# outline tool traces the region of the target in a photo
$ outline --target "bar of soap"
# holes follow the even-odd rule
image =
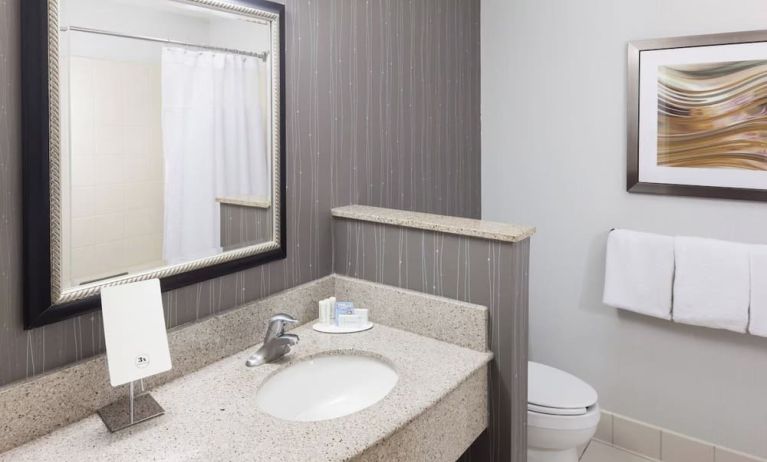
[[[361,325],[367,324],[369,321],[369,313],[368,309],[359,309],[355,308],[353,312],[353,314],[360,316],[360,321]]]
[[[338,326],[344,328],[359,328],[363,325],[361,316],[357,314],[343,314],[338,316]]]
[[[341,326],[340,321],[340,316],[345,315],[353,315],[354,310],[354,306],[352,302],[336,302],[334,311],[335,315],[336,325]]]

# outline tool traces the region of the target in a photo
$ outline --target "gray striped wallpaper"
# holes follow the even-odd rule
[[[220,204],[221,245],[224,251],[232,250],[247,246],[265,242],[272,240],[273,228],[273,213],[271,207],[265,208],[228,204]]]
[[[473,217],[480,216],[480,41],[479,18],[480,0],[287,0],[287,193],[288,259],[177,290],[165,295],[166,319],[169,327],[189,322],[331,273],[332,269],[330,209],[334,206],[357,203]],[[100,314],[96,313],[30,331],[22,330],[20,147],[19,2],[27,0],[0,0],[0,385],[27,377],[100,353],[104,349]]]
[[[529,239],[516,244],[346,219],[334,219],[334,271],[339,274],[484,305],[489,308],[490,326],[490,348],[495,355],[490,367],[489,395],[490,417],[488,433],[485,438],[480,438],[460,461],[464,462],[489,460],[519,462],[526,460],[528,320]]]

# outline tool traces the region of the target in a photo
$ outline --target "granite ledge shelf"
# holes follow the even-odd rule
[[[535,227],[528,226],[449,216],[359,205],[350,205],[332,209],[332,215],[337,218],[370,222],[446,233],[492,240],[508,242],[519,242],[531,237],[536,231]]]
[[[234,205],[239,206],[246,207],[267,209],[271,207],[271,203],[268,199],[246,196],[221,196],[216,198],[216,201],[222,204]]]

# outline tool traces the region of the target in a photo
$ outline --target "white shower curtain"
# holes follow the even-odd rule
[[[270,199],[271,167],[267,150],[266,132],[259,98],[261,77],[265,64],[257,58],[232,54],[164,47],[162,54],[162,122],[165,168],[164,257],[166,264],[175,264],[220,253],[220,208],[216,198],[222,196],[248,196]]]

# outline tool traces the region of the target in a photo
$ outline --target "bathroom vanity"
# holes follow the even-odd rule
[[[274,460],[297,461],[384,460],[439,460],[452,462],[457,459],[488,426],[488,364],[493,354],[487,350],[487,307],[480,306],[346,277],[334,275],[169,333],[176,371],[156,380],[176,379],[152,389],[153,396],[166,407],[166,415],[117,433],[110,433],[95,414],[0,455],[0,461],[91,460]],[[273,417],[280,402],[258,402],[263,382],[275,379],[278,372],[328,358],[371,359],[396,373],[396,383],[383,399],[348,415],[325,420],[321,415],[309,421],[298,415]],[[102,357],[23,384],[0,390],[0,412],[5,446],[26,436],[23,432],[45,431],[43,426],[75,420],[82,407],[101,404],[89,394],[102,384],[104,393],[109,390]],[[259,347],[251,341],[262,333],[267,317],[281,306],[302,322],[313,320],[320,297],[335,294],[360,306],[378,306],[383,299],[398,303],[389,309],[371,310],[374,329],[344,336],[315,332],[309,322],[291,331],[301,338],[290,354],[276,362],[253,368],[245,367],[246,359]],[[433,321],[426,323],[402,310],[397,324],[412,331],[390,327],[380,322],[388,319],[401,303]],[[348,375],[337,380],[352,394],[365,384],[365,378]],[[231,347],[216,338],[222,329],[229,330],[238,324],[242,339],[235,336]],[[307,382],[295,384],[310,396],[315,385],[309,376],[298,373],[293,379]],[[44,406],[30,408],[20,397],[40,396],[47,395]],[[204,351],[227,356],[207,365]],[[238,344],[248,347],[227,355],[227,348],[239,348]],[[295,396],[309,405],[312,398]],[[285,395],[285,407],[292,399]]]
[[[117,434],[110,434],[96,415],[0,456],[2,461],[91,460],[248,460],[269,461],[412,460],[456,460],[487,426],[487,364],[492,354],[471,350],[381,325],[369,331],[350,335],[319,334],[306,325],[293,331],[301,337],[301,342],[283,362],[252,369],[244,367],[250,350],[239,353],[154,390],[152,395],[167,408],[167,415]],[[263,412],[256,403],[259,386],[274,373],[300,362],[339,354],[378,358],[390,364],[398,376],[397,384],[384,399],[363,410],[341,418],[311,422],[281,420]],[[311,393],[311,383],[307,383],[306,393]],[[352,391],[356,383],[346,383]]]

